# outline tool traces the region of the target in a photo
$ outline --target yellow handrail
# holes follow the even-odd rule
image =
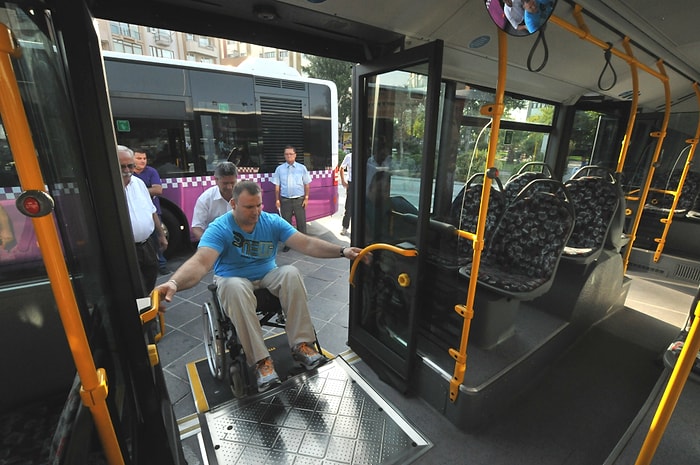
[[[53,214],[43,216],[32,218],[32,221],[61,319],[82,385],[81,398],[92,414],[109,465],[125,464],[106,402],[108,391],[105,369],[96,369],[70,280]],[[11,58],[18,58],[22,55],[9,28],[0,22],[0,113],[12,151],[21,186],[24,191],[32,190],[44,191],[45,185],[38,162],[29,126],[12,66]]]
[[[624,166],[633,130],[636,120],[636,116],[638,107],[639,93],[638,62],[634,60],[629,62],[630,71],[632,79],[632,103],[628,120],[625,136],[624,136],[616,169],[616,173],[621,173]],[[628,56],[633,57],[633,52],[631,47],[629,38],[625,37],[623,41],[623,45]]]
[[[623,259],[623,271],[626,272],[629,262],[629,258],[631,254],[643,211],[651,184],[661,152],[661,150],[666,134],[670,117],[671,104],[670,103],[670,86],[667,78],[662,81],[664,85],[665,97],[665,106],[664,117],[661,130],[650,134],[651,137],[656,137],[657,141],[654,153],[651,160],[645,183],[642,189],[637,209],[630,234],[630,239],[627,245]],[[665,69],[661,60],[657,60],[657,65],[662,75],[666,76]]]
[[[418,251],[414,249],[405,249],[384,243],[374,243],[362,249],[356,258],[355,258],[351,267],[349,278],[349,283],[354,286],[354,278],[357,267],[365,255],[375,250],[387,250],[408,257],[414,257],[418,255]]]
[[[673,196],[673,201],[666,219],[659,220],[664,224],[663,232],[660,238],[655,238],[657,245],[653,258],[654,262],[658,262],[663,251],[668,233],[673,220],[674,213],[682,193],[688,173],[693,162],[694,155],[700,136],[700,119],[697,126],[695,138],[686,140],[686,143],[690,144],[690,149],[682,173],[675,190],[671,191],[664,191],[664,193],[668,193]],[[695,92],[699,108],[700,106],[700,90],[697,83],[693,83],[693,88]]]
[[[637,69],[640,69],[657,78],[663,83],[665,92],[665,112],[662,127],[659,131],[653,132],[650,136],[658,138],[655,150],[645,184],[641,192],[639,204],[635,216],[630,234],[629,242],[626,248],[623,260],[623,272],[626,272],[633,245],[639,225],[643,208],[656,167],[666,133],[670,116],[670,90],[669,79],[665,71],[662,60],[657,61],[658,72],[641,62],[634,57],[627,36],[623,41],[625,52],[616,49],[600,39],[592,36],[585,23],[580,5],[575,3],[573,13],[577,25],[571,24],[556,15],[552,15],[549,21],[576,35],[580,38],[608,51],[613,55],[627,62],[630,66],[633,83],[633,109],[636,114],[638,87]],[[628,121],[627,130],[618,161],[617,172],[621,172],[624,165],[627,150],[633,126],[634,120]]]
[[[700,349],[700,335],[699,331],[700,319],[700,301],[694,311],[694,319],[683,347],[676,362],[661,400],[637,459],[634,465],[646,465],[650,464],[663,435],[695,361],[696,355]]]
[[[158,318],[159,333],[154,335],[154,342],[159,342],[165,334],[165,321],[164,317],[165,311],[160,308],[160,294],[154,290],[152,291],[150,296],[151,302],[151,308],[140,314],[141,323],[143,325],[157,318]]]
[[[455,361],[455,365],[453,375],[450,381],[450,401],[454,403],[457,399],[460,385],[462,384],[466,370],[467,348],[471,323],[474,312],[473,306],[476,290],[481,255],[484,245],[484,240],[487,212],[490,196],[492,182],[490,177],[485,174],[483,183],[479,215],[476,234],[473,238],[473,254],[470,278],[466,302],[464,305],[456,305],[455,310],[463,319],[459,350],[451,348],[447,351]],[[481,112],[492,117],[491,132],[485,170],[494,165],[500,127],[501,117],[504,111],[504,99],[507,69],[507,34],[499,28],[498,33],[499,56],[498,77],[494,104],[483,106]],[[457,232],[461,236],[466,238],[470,236]]]

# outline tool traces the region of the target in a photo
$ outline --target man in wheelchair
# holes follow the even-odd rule
[[[278,267],[275,259],[279,242],[297,251],[316,258],[340,258],[355,259],[362,250],[356,247],[344,247],[301,233],[279,216],[262,211],[262,194],[259,185],[252,181],[239,181],[234,188],[231,203],[232,211],[218,218],[205,230],[195,254],[178,268],[171,279],[156,288],[163,300],[170,302],[176,291],[187,289],[197,284],[213,266],[218,295],[222,306],[235,326],[249,366],[255,364],[258,391],[264,391],[280,381],[265,344],[256,311],[257,303],[253,290],[266,288],[279,299],[286,318],[286,330],[294,361],[302,365],[308,370],[317,367],[324,359],[314,348],[315,335],[308,309],[306,292],[300,271],[291,265]]]

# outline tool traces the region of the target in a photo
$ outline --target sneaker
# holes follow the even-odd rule
[[[341,232],[339,233],[344,236],[349,236],[349,232],[348,232],[347,228],[343,228]]]
[[[275,370],[272,358],[268,357],[257,362],[256,371],[256,375],[258,392],[263,392],[270,388],[272,385],[281,382]]]
[[[324,359],[325,358],[307,343],[303,342],[292,348],[292,355],[294,360],[304,366],[306,370],[311,370],[319,366]]]

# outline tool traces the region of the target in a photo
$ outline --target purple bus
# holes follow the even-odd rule
[[[284,147],[293,145],[298,153],[297,161],[307,166],[312,178],[307,217],[309,221],[331,215],[337,211],[338,119],[336,86],[333,82],[302,77],[291,68],[267,72],[244,73],[231,66],[212,65],[105,52],[104,61],[117,141],[121,144],[145,150],[150,164],[160,172],[163,188],[161,199],[162,219],[169,236],[169,254],[176,253],[189,245],[191,218],[196,200],[201,193],[214,184],[213,171],[223,161],[232,161],[239,167],[239,179],[251,179],[261,184],[265,211],[276,212],[274,190],[271,178],[276,167],[284,161]]]

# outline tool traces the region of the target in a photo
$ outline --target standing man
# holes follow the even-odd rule
[[[144,149],[140,148],[134,150],[134,161],[135,165],[134,174],[144,182],[152,199],[157,214],[162,224],[162,218],[159,197],[163,192],[160,175],[157,170],[151,166],[147,166],[147,155]],[[151,237],[156,247],[159,265],[159,271],[162,275],[170,273],[166,266],[167,261],[159,247],[157,231],[154,231]]]
[[[284,152],[285,162],[276,168],[271,181],[275,186],[276,206],[281,215],[288,223],[292,224],[292,216],[295,216],[297,230],[306,235],[306,214],[305,209],[308,203],[311,179],[307,169],[304,165],[296,162],[296,152],[294,146],[287,146]],[[290,249],[285,246],[283,250],[285,252]]]
[[[217,218],[231,210],[230,200],[231,201],[233,189],[237,181],[237,168],[235,164],[227,161],[219,164],[216,168],[214,174],[216,184],[205,191],[197,199],[193,214],[191,229],[196,241],[200,240],[207,226]]]
[[[155,231],[158,237],[158,247],[163,250],[167,248],[167,241],[150,194],[143,181],[133,175],[135,168],[134,152],[126,146],[120,145],[117,148],[123,183],[137,255],[142,286],[141,297],[146,297],[155,284],[158,272],[158,263],[156,246],[150,237]]]
[[[264,391],[280,381],[263,338],[262,329],[256,314],[257,301],[253,291],[264,287],[279,298],[286,320],[286,330],[293,359],[308,370],[318,366],[324,359],[313,347],[315,335],[308,308],[306,292],[301,274],[298,269],[290,265],[278,267],[275,261],[278,243],[282,242],[299,252],[316,258],[340,258],[355,259],[362,250],[356,247],[344,247],[300,233],[279,216],[262,211],[262,194],[259,184],[246,180],[235,184],[231,201],[232,213],[223,215],[210,224],[202,236],[196,253],[173,274],[172,279],[158,286],[157,291],[168,303],[178,290],[185,290],[199,283],[209,270],[214,266],[214,279],[222,306],[234,324],[249,365],[255,365],[258,392]]]
[[[354,192],[352,182],[352,153],[347,153],[341,163],[339,172],[342,185],[343,185],[346,190],[345,212],[342,221],[342,228],[341,235],[349,236],[348,230],[352,214]],[[345,173],[347,170],[347,176]]]

